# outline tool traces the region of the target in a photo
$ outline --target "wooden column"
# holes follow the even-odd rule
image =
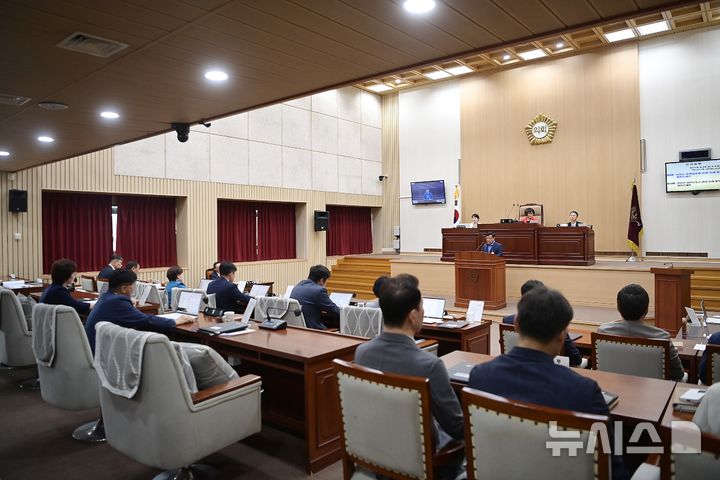
[[[462,307],[467,307],[470,300],[485,300],[485,309],[494,310],[506,307],[506,287],[505,262],[502,257],[477,251],[469,251],[465,252],[457,252],[455,256],[455,306]]]
[[[690,306],[690,275],[695,272],[689,269],[675,268],[650,268],[654,275],[655,295],[655,325],[669,332],[672,336],[676,335],[683,325],[681,320],[685,315],[684,307]]]

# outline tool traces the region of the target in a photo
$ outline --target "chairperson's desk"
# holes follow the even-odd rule
[[[610,413],[615,419],[633,422],[650,422],[654,424],[659,424],[663,418],[668,404],[676,386],[676,382],[672,381],[632,376],[594,370],[574,369],[580,375],[594,379],[599,385],[602,390],[619,395],[619,400]],[[450,368],[459,363],[471,363],[478,364],[493,360],[493,356],[459,351],[455,351],[447,355],[441,357],[446,367]],[[461,389],[465,384],[453,382],[453,386],[457,389]]]
[[[306,440],[307,472],[316,472],[341,458],[341,423],[335,375],[331,361],[336,358],[352,361],[356,347],[367,339],[314,330],[291,327],[278,331],[258,329],[257,323],[250,323],[255,332],[230,336],[209,336],[197,331],[200,326],[215,323],[215,319],[207,318],[200,314],[197,322],[178,326],[173,334],[176,339],[208,344],[221,353],[241,358],[240,370],[243,374],[252,373],[261,376],[263,385],[262,406],[262,420],[280,425],[303,434]]]

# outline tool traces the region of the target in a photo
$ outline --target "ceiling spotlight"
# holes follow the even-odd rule
[[[100,113],[100,116],[107,119],[115,119],[119,118],[119,114],[115,112],[111,111],[104,111]]]
[[[10,155],[11,154],[7,151],[3,151],[5,150],[1,151],[0,152],[0,156],[1,156],[5,157]]]
[[[411,13],[419,14],[426,13],[434,9],[435,5],[435,0],[405,0],[403,6],[405,10]]]
[[[511,56],[508,54],[504,54],[506,55],[502,55],[504,56],[502,57],[504,61],[507,61],[511,59]]]
[[[399,84],[402,83],[402,79],[398,78],[397,77],[394,81],[395,84]]]
[[[558,49],[564,48],[565,44],[563,42],[559,42],[557,43],[556,43],[555,47]]]
[[[212,81],[224,81],[228,79],[228,74],[222,71],[216,70],[212,70],[214,71],[209,71],[204,74],[205,78]]]
[[[47,136],[41,136],[37,137],[37,140],[44,143],[50,143],[54,142],[54,138]]]

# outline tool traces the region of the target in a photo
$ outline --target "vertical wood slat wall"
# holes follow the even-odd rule
[[[397,206],[385,202],[397,202],[397,197],[387,193],[383,196],[363,195],[268,187],[115,175],[113,167],[113,149],[107,149],[98,152],[13,173],[0,171],[0,274],[15,274],[22,277],[34,279],[42,275],[42,190],[173,196],[178,197],[178,263],[186,269],[185,278],[188,285],[194,285],[217,258],[217,199],[232,199],[291,202],[305,205],[300,219],[298,259],[240,263],[238,277],[250,280],[274,280],[280,293],[287,284],[293,284],[306,277],[309,267],[315,264],[333,265],[337,259],[326,257],[326,233],[313,231],[313,210],[325,210],[327,204],[375,207],[377,213],[374,225],[375,252],[391,245],[392,234],[391,225],[398,225]],[[28,213],[8,213],[8,193],[10,189],[28,190]],[[143,270],[140,278],[163,280],[165,273],[163,269]],[[383,153],[387,150],[388,139],[383,133]],[[13,240],[16,231],[22,235],[22,240]],[[385,220],[386,210],[392,211],[391,218]],[[391,174],[391,181],[397,182],[397,174]]]

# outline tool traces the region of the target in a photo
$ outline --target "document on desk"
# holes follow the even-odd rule
[[[684,344],[684,342],[680,341],[673,341],[672,343],[674,347],[679,348],[683,348]]]
[[[218,336],[220,336],[224,337],[241,335],[253,332],[256,330],[248,328],[246,329],[241,331],[237,331],[233,332],[223,333]]]
[[[720,316],[716,316],[718,315],[711,317],[707,318],[707,323],[710,324],[720,324]]]
[[[165,313],[167,314],[159,315],[158,314],[159,317],[164,318],[175,320],[182,316],[186,316],[188,314],[184,313]]]
[[[694,346],[694,350],[703,351],[705,351],[706,347],[706,345],[704,344],[697,344]]]

